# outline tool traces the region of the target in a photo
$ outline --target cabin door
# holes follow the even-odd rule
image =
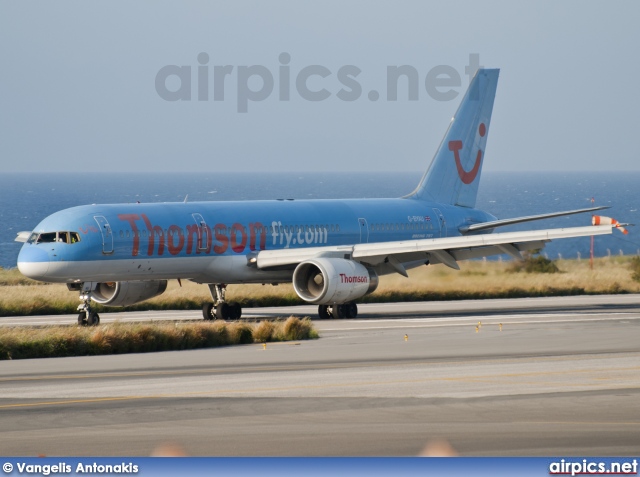
[[[100,230],[102,237],[102,244],[103,242],[102,253],[105,254],[112,254],[114,251],[113,238],[113,234],[110,226],[107,220],[104,216],[94,216]]]

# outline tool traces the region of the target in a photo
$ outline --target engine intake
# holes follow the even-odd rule
[[[162,294],[167,288],[167,280],[153,280],[151,281],[135,281],[117,282],[99,283],[91,296],[93,301],[108,306],[126,306],[135,304]]]
[[[299,264],[296,268],[293,275],[293,286],[298,296],[309,303],[318,304],[339,304],[346,303],[373,292],[378,287],[378,277],[375,271],[357,262],[351,260],[332,258],[319,258],[305,261]]]

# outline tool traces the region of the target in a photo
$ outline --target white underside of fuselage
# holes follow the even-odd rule
[[[96,282],[147,280],[189,279],[201,283],[278,283],[291,281],[293,270],[277,271],[267,271],[248,266],[246,256],[218,256],[214,257],[177,257],[169,259],[131,259],[95,261],[49,262],[46,270],[42,269],[42,263],[19,263],[20,270],[37,280],[55,283]]]

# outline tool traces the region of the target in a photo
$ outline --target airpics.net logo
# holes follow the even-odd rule
[[[270,68],[263,65],[213,65],[208,53],[202,52],[197,55],[197,65],[167,65],[160,68],[155,77],[155,88],[159,97],[166,101],[182,101],[217,102],[235,100],[238,113],[248,113],[250,103],[265,101],[273,96],[279,101],[289,102],[295,95],[305,101],[316,102],[325,101],[333,97],[345,102],[353,102],[363,99],[363,95],[371,102],[382,100],[393,102],[401,100],[416,101],[426,96],[436,101],[452,101],[463,91],[463,76],[467,76],[469,84],[478,69],[482,68],[478,53],[469,55],[468,64],[459,70],[450,65],[435,65],[423,74],[415,67],[410,65],[387,65],[386,70],[384,95],[377,89],[369,89],[365,95],[363,70],[355,65],[344,65],[334,70],[319,64],[304,66],[298,65],[286,51],[278,55],[278,65]]]

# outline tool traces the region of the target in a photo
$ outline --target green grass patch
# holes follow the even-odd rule
[[[507,272],[516,273],[520,272],[531,273],[561,273],[557,265],[554,261],[548,259],[543,256],[526,256],[523,261],[515,261],[507,270]]]
[[[291,317],[286,320],[253,324],[240,322],[230,323],[223,322],[175,323],[111,323],[96,327],[64,326],[34,327],[0,327],[0,360],[137,353],[208,348],[261,342],[317,339],[319,336],[310,319],[300,319]]]

